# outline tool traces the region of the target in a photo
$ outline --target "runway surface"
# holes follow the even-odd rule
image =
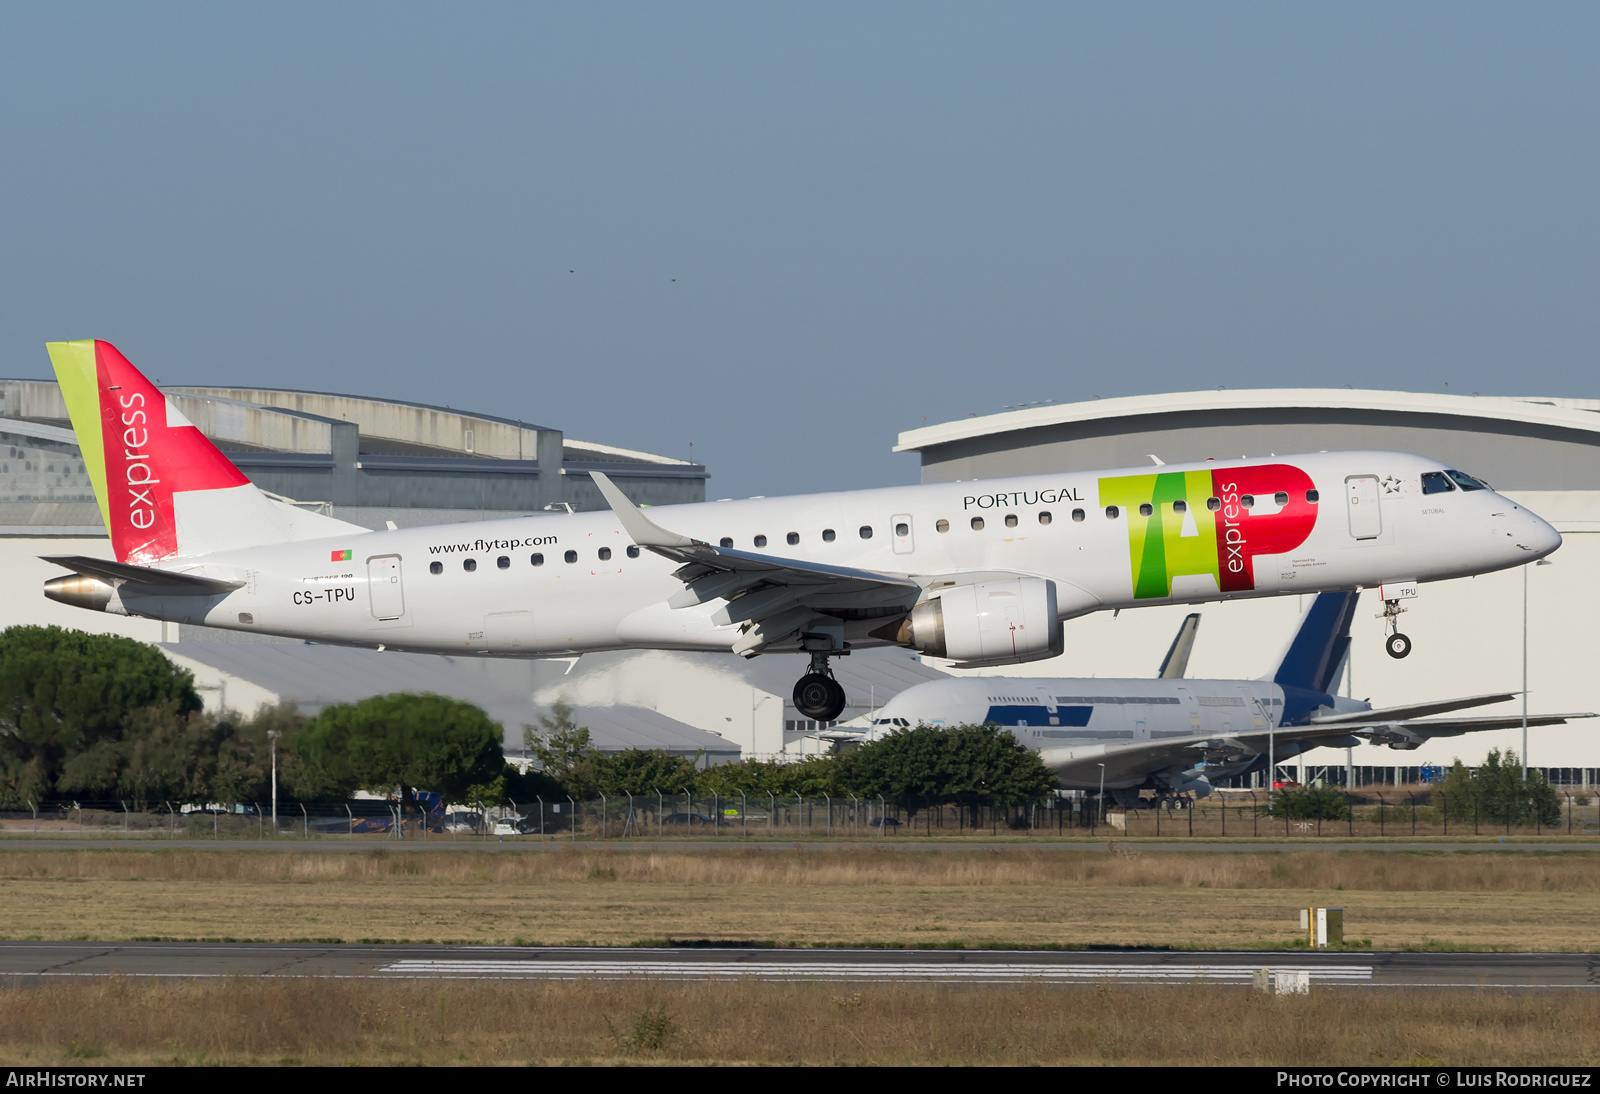
[[[1106,852],[1115,849],[1154,853],[1288,853],[1308,851],[1404,853],[1429,852],[1538,853],[1600,853],[1600,841],[1582,837],[1553,837],[1542,840],[1432,842],[1425,840],[1364,841],[1307,839],[1218,841],[1205,839],[1149,841],[1121,839],[1063,840],[1048,838],[1008,841],[918,840],[893,837],[879,840],[797,841],[707,839],[602,841],[449,839],[349,841],[335,840],[175,840],[159,838],[41,838],[0,838],[0,851],[126,850],[131,851],[293,851],[322,853],[411,852],[557,853],[574,850],[619,852],[721,851],[742,850],[829,852],[880,848],[905,852],[952,851],[1059,851]]]
[[[0,983],[35,984],[63,978],[121,976],[160,978],[275,977],[513,980],[642,979],[688,981],[746,978],[770,981],[970,983],[981,984],[1120,982],[1137,983],[1210,982],[1248,984],[1258,970],[1307,973],[1312,986],[1552,988],[1600,990],[1600,954],[1195,952],[1139,951],[952,951],[711,948],[546,948],[490,946],[0,942]]]

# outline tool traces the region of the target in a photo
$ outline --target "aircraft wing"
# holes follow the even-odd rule
[[[1456,710],[1508,701],[1516,697],[1517,693],[1497,693],[1462,698],[1363,711],[1314,715],[1308,720],[1310,724],[1328,726],[1422,718],[1431,715],[1445,713]],[[1520,715],[1516,723],[1520,725]]]
[[[164,596],[197,595],[205,596],[222,594],[244,587],[244,582],[226,581],[178,572],[80,556],[40,556],[42,560],[101,580],[115,586],[129,583],[138,586],[141,592]]]
[[[1070,746],[1043,749],[1041,760],[1061,772],[1074,767],[1079,775],[1095,776],[1104,762],[1108,787],[1143,777],[1151,772],[1178,767],[1188,768],[1212,756],[1234,762],[1268,752],[1269,730],[1253,729],[1226,736],[1200,735],[1122,744]],[[1314,747],[1320,743],[1349,742],[1351,736],[1401,749],[1413,748],[1430,737],[1455,736],[1468,732],[1519,727],[1523,721],[1519,715],[1427,720],[1366,720],[1360,723],[1316,724],[1280,727],[1270,735],[1278,744],[1297,743]],[[1528,726],[1560,725],[1571,719],[1597,717],[1593,712],[1528,716]]]
[[[664,529],[645,516],[603,472],[591,472],[591,477],[635,544],[682,564],[675,574],[686,586],[667,602],[673,608],[685,608],[723,597],[729,601],[712,619],[720,625],[745,624],[745,630],[732,650],[751,657],[769,645],[796,637],[823,614],[880,609],[886,617],[912,606],[923,591],[920,583],[908,575],[828,565],[717,546]]]

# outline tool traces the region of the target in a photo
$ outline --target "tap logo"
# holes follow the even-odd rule
[[[1175,577],[1211,578],[1220,593],[1255,589],[1254,557],[1281,554],[1301,546],[1315,525],[1319,505],[1312,499],[1313,482],[1305,472],[1291,465],[1273,464],[1248,467],[1103,478],[1099,480],[1100,505],[1119,507],[1128,524],[1130,559],[1135,600],[1172,597]]]

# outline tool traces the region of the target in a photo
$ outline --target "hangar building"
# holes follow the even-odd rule
[[[1170,462],[1346,449],[1400,450],[1425,455],[1483,479],[1560,530],[1565,544],[1542,565],[1424,586],[1400,623],[1416,645],[1407,660],[1393,660],[1381,649],[1384,630],[1375,593],[1358,610],[1344,684],[1347,693],[1381,706],[1501,691],[1522,692],[1525,642],[1530,713],[1600,711],[1600,689],[1591,667],[1600,660],[1600,636],[1589,615],[1600,602],[1600,400],[1468,396],[1342,389],[1276,389],[1179,393],[1027,406],[902,432],[895,451],[919,454],[922,482],[939,482],[1074,470],[1150,467],[1153,457]],[[1271,673],[1308,597],[1280,597],[1201,606],[1162,606],[1094,615],[1066,623],[1066,653],[1058,659],[984,672],[1035,676],[1152,676],[1183,615],[1198,609],[1203,617],[1189,672],[1190,677],[1255,677]],[[1490,748],[1522,750],[1521,729],[1435,740],[1410,753],[1367,745],[1350,751],[1322,749],[1299,759],[1308,770],[1288,772],[1361,782],[1414,781],[1422,764],[1479,763]],[[1600,776],[1600,719],[1529,731],[1528,762],[1559,782],[1594,785]],[[1520,700],[1480,713],[1521,713]]]

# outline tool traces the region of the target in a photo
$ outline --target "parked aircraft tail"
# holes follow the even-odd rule
[[[49,353],[118,562],[142,564],[176,556],[192,556],[241,547],[350,534],[367,530],[271,500],[255,487],[178,409],[108,341],[83,340],[48,344]]]
[[[1337,682],[1350,646],[1350,626],[1353,619],[1359,593],[1355,591],[1318,593],[1272,678],[1279,686],[1299,688],[1328,695]]]

